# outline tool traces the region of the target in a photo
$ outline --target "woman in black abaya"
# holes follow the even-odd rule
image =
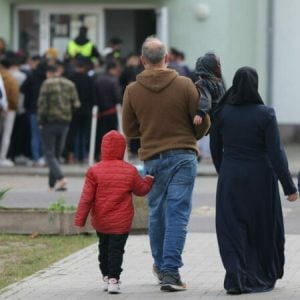
[[[234,77],[232,86],[222,98],[216,110],[211,131],[211,145],[212,157],[217,171],[219,175],[217,188],[216,207],[216,226],[219,249],[226,272],[224,286],[228,294],[236,294],[267,291],[273,288],[277,280],[283,276],[284,256],[284,229],[281,205],[278,184],[279,180],[289,201],[295,201],[298,197],[297,190],[291,178],[285,153],[281,145],[275,113],[273,108],[265,106],[258,92],[258,77],[255,69],[244,67],[238,70]]]

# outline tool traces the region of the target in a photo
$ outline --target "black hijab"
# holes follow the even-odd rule
[[[218,105],[217,110],[218,110],[225,104],[237,105],[254,104],[264,104],[262,99],[258,92],[258,75],[255,69],[248,67],[242,67],[236,71],[233,81],[232,87],[227,91],[221,99]]]

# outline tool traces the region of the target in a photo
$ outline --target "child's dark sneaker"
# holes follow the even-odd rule
[[[120,288],[120,284],[119,280],[118,280],[115,278],[109,278],[108,281],[108,293],[111,294],[117,294],[121,293]]]
[[[176,291],[182,291],[186,290],[186,284],[182,282],[179,274],[164,273],[162,278],[161,289],[163,291],[175,292]]]
[[[152,272],[155,277],[156,277],[158,285],[159,284],[163,283],[162,282],[163,274],[159,271],[155,265],[153,265]]]

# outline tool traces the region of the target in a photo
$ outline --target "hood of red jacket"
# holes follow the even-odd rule
[[[118,132],[114,130],[113,130],[104,135],[104,136],[102,140],[101,149],[101,160],[123,160],[126,146],[126,141],[123,135],[122,135]]]

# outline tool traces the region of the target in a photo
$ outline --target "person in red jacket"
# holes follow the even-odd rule
[[[121,134],[113,130],[104,135],[101,146],[101,161],[92,166],[87,172],[83,189],[75,218],[75,225],[81,227],[85,225],[89,212],[91,212],[91,224],[96,231],[99,238],[99,265],[105,284],[105,290],[111,293],[120,293],[119,281],[125,245],[131,228],[134,214],[134,209],[132,201],[132,193],[138,196],[144,196],[149,192],[152,186],[154,178],[148,174],[144,178],[140,176],[136,168],[123,160],[126,146],[125,138]]]

